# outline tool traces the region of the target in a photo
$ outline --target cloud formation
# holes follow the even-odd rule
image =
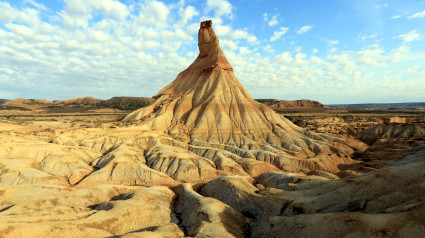
[[[423,37],[418,33],[417,34],[417,30],[413,30],[408,33],[404,34],[402,34],[398,36],[397,37],[402,39],[404,43],[405,42],[406,43],[419,40]]]
[[[409,18],[425,18],[425,10],[424,10],[420,12],[418,12],[408,17]]]
[[[276,31],[275,30],[272,36],[271,35],[270,42],[271,42],[275,41],[279,39],[288,32],[289,28],[287,27],[280,27],[280,30]]]
[[[357,41],[362,41],[363,48],[352,50],[346,48],[347,42],[343,37],[331,40],[334,36],[318,36],[325,44],[301,45],[299,41],[302,37],[297,34],[312,29],[308,26],[304,26],[295,31],[289,31],[290,26],[271,28],[262,35],[255,33],[252,27],[240,28],[230,19],[235,19],[237,10],[229,1],[209,0],[200,8],[187,1],[168,3],[157,0],[149,0],[128,4],[115,0],[96,1],[92,0],[65,0],[63,9],[54,11],[35,0],[25,0],[25,4],[15,5],[0,0],[0,41],[0,94],[5,98],[25,97],[29,98],[62,99],[85,96],[108,98],[115,96],[153,96],[163,87],[170,82],[195,59],[198,53],[197,36],[200,20],[212,18],[223,50],[233,67],[237,77],[254,97],[292,99],[306,98],[319,100],[325,103],[338,103],[358,102],[369,94],[368,101],[374,100],[373,95],[385,95],[375,99],[382,102],[384,96],[390,99],[398,97],[408,99],[410,95],[422,95],[425,64],[421,52],[411,48],[423,38],[418,29],[394,36],[399,44],[391,47],[378,45],[377,33],[358,35]],[[263,14],[263,18],[267,23],[274,18]],[[314,29],[321,28],[316,23]]]
[[[307,26],[302,26],[297,32],[297,34],[302,34],[307,32],[311,30],[314,26],[312,25],[305,25]]]
[[[270,20],[268,14],[269,13],[264,13],[263,16],[263,21],[264,21],[270,26],[274,26],[278,24],[279,22],[280,21],[276,18],[280,15],[279,14],[272,16]]]

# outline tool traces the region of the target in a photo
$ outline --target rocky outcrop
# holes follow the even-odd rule
[[[211,197],[204,197],[194,191],[192,187],[188,184],[183,184],[176,190],[179,196],[176,207],[176,212],[179,216],[181,220],[180,226],[186,231],[187,235],[195,237],[246,237],[248,228],[249,219],[233,208]]]
[[[335,163],[339,164],[352,163],[348,155],[354,151],[344,140],[334,137],[326,137],[317,134],[313,134],[298,127],[266,106],[255,101],[237,80],[229,63],[220,48],[219,41],[212,28],[208,25],[201,25],[198,36],[200,53],[196,60],[185,70],[178,75],[176,79],[159,92],[155,97],[155,103],[129,114],[123,121],[135,124],[148,130],[166,134],[176,140],[193,145],[204,147],[203,151],[211,151],[210,147],[227,150],[233,154],[231,159],[242,157],[267,162],[280,169],[291,171],[297,170],[326,169],[321,167],[322,163]],[[333,153],[337,157],[325,156]]]
[[[314,237],[332,238],[347,237],[386,237],[390,236],[397,237],[419,237],[423,235],[425,231],[423,224],[423,218],[425,212],[419,213],[395,214],[376,214],[354,213],[335,213],[308,215],[300,215],[292,217],[270,217],[263,221],[254,231],[251,237],[255,238],[266,237],[291,237],[295,238]]]
[[[377,143],[387,142],[391,140],[412,139],[425,137],[425,129],[419,125],[388,125],[380,124],[363,131],[355,136],[359,139],[370,145],[373,145]]]
[[[102,237],[116,235],[122,235],[154,228],[159,234],[171,230],[169,225],[173,219],[172,215],[171,204],[175,194],[169,189],[165,187],[154,187],[137,190],[117,196],[111,198],[111,195],[126,191],[121,187],[98,187],[100,194],[86,193],[92,189],[75,190],[68,189],[57,194],[51,192],[44,196],[32,197],[18,204],[1,209],[0,230],[1,237],[13,237],[22,236],[26,237],[43,236],[55,234],[61,237],[74,237],[78,235],[85,237]],[[99,204],[93,204],[95,200],[103,202]],[[111,200],[104,201],[108,196]],[[87,203],[91,198],[93,203]],[[98,196],[100,199],[92,199]],[[107,192],[106,197],[103,191]],[[113,191],[119,189],[122,191]],[[98,195],[103,195],[103,198]]]

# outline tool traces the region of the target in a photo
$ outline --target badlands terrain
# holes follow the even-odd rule
[[[419,109],[393,110],[350,110],[341,108],[333,109],[314,101],[254,100],[237,79],[221,49],[211,21],[201,22],[198,38],[200,54],[192,64],[152,98],[113,98],[109,101],[90,98],[80,98],[56,102],[22,99],[2,102],[0,113],[0,237],[425,237],[425,146],[424,111]]]

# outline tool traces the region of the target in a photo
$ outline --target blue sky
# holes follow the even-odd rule
[[[195,59],[198,53],[197,44],[197,33],[200,20],[212,19],[214,29],[219,37],[223,50],[234,69],[236,76],[254,98],[310,99],[329,104],[340,103],[401,102],[425,101],[425,1],[411,0],[338,0],[331,1],[307,0],[298,1],[242,0],[175,0],[171,1],[149,0],[70,0],[58,1],[36,0],[8,1],[0,0],[0,98],[14,99],[18,97],[57,100],[87,96],[105,99],[115,96],[152,96],[171,81]]]

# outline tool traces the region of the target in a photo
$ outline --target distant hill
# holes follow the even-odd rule
[[[82,98],[77,98],[69,99],[62,101],[56,101],[53,103],[58,104],[66,104],[83,105],[96,105],[102,101],[104,100],[94,98],[92,97],[80,97]]]
[[[5,102],[1,110],[9,110],[9,108],[13,108],[21,110],[26,110],[41,111],[53,113],[64,113],[83,112],[103,110],[133,111],[151,104],[154,100],[153,98],[143,97],[113,97],[107,100],[98,99],[91,97],[82,97],[80,98],[76,98],[58,101],[52,101],[37,99],[29,99],[17,98],[17,99]],[[279,112],[319,112],[329,110],[329,108],[321,103],[316,101],[303,99],[301,100],[290,100],[268,99],[257,99],[255,100],[266,105]]]
[[[11,100],[5,99],[0,99],[0,105],[1,105]]]
[[[12,100],[5,103],[7,105],[23,105],[21,104],[33,105],[37,104],[38,105],[42,105],[51,104],[52,102],[47,100],[39,99],[30,99],[18,98],[13,100]]]
[[[100,101],[97,105],[99,108],[110,108],[124,110],[135,110],[144,107],[154,102],[153,98],[139,97],[112,97],[111,99],[105,100]]]
[[[114,97],[110,99],[106,100],[98,99],[91,97],[82,97],[80,98],[76,98],[58,101],[52,101],[36,99],[28,99],[18,98],[14,100],[9,100],[2,105],[1,110],[9,110],[13,109],[26,110],[41,111],[53,113],[62,113],[81,112],[94,111],[100,109],[111,109],[125,111],[132,111],[141,108],[150,104],[154,101],[152,98],[138,97]]]
[[[408,103],[380,103],[360,104],[333,104],[327,105],[328,107],[333,108],[337,108],[356,109],[388,109],[386,110],[395,109],[414,109],[425,108],[425,102],[410,102]]]
[[[298,112],[315,112],[328,110],[329,108],[325,105],[317,101],[309,100],[305,99],[299,100],[289,100],[269,99],[257,99],[255,100],[266,105],[270,107],[276,111],[289,112],[289,111]]]

